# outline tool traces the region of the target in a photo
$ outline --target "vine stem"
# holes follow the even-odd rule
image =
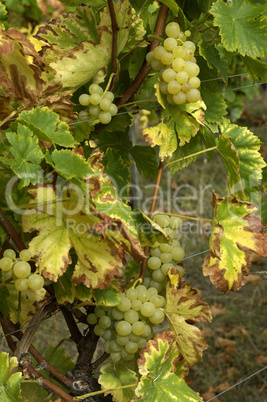
[[[131,99],[132,96],[134,95],[141,85],[150,71],[151,67],[146,61],[141,68],[135,79],[129,87],[124,93],[116,105],[120,108]],[[168,7],[164,4],[161,4],[158,18],[154,34],[159,37],[161,37],[164,30],[167,15],[168,11]],[[151,44],[149,51],[151,51],[158,46],[159,42],[158,40],[154,39]]]
[[[12,224],[10,222],[5,215],[1,208],[0,209],[0,223],[3,227],[7,233],[12,239],[19,250],[20,251],[21,251],[26,248],[26,247],[23,242],[20,238]]]
[[[150,210],[150,214],[154,213],[157,198],[159,187],[162,175],[163,167],[164,166],[163,161],[160,161],[155,187],[151,206]],[[144,249],[145,258],[142,261],[141,271],[139,277],[142,281],[143,283],[145,271],[147,259],[148,252],[149,250],[149,246],[146,246]]]
[[[86,394],[76,397],[77,400],[79,400],[96,395],[104,393],[108,393],[114,391],[122,389],[133,388],[131,387],[136,387],[137,383],[133,383],[135,384],[124,385],[113,389],[105,390],[96,391],[91,393]]]
[[[175,163],[186,160],[187,159],[194,157],[207,152],[214,150],[218,148],[218,146],[213,146],[215,147],[208,148],[190,155],[184,157],[168,163],[165,163],[167,164],[163,167],[165,168]]]

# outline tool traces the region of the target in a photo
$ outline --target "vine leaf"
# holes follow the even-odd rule
[[[226,115],[227,111],[227,104],[224,99],[222,95],[213,91],[202,88],[201,91],[201,95],[207,107],[207,109],[205,113],[205,120],[208,122],[212,123],[216,123],[220,122],[222,118]]]
[[[143,135],[145,139],[151,147],[158,145],[160,149],[159,150],[159,156],[162,161],[167,157],[171,157],[173,153],[177,147],[177,140],[176,133],[174,129],[174,123],[171,121],[165,123],[162,121],[157,125],[153,127],[143,129]]]
[[[112,391],[106,392],[105,395],[109,393],[113,394],[113,401],[118,402],[127,402],[132,400],[135,395],[134,388],[116,389],[122,386],[137,383],[137,377],[136,373],[123,364],[118,363],[112,364],[113,363],[108,363],[100,367],[101,374],[98,381],[102,386],[102,390],[115,389]]]
[[[96,304],[100,304],[106,306],[114,306],[120,303],[121,300],[120,291],[111,286],[110,286],[105,289],[95,289],[93,294]]]
[[[231,141],[237,152],[240,162],[239,172],[246,196],[248,201],[254,201],[253,197],[257,197],[259,191],[260,181],[262,178],[262,170],[266,165],[259,151],[262,144],[258,137],[256,136],[245,127],[240,127],[231,123],[228,119],[224,119],[220,125],[220,128],[222,135],[230,137]],[[228,189],[231,189],[231,185],[228,185]],[[238,194],[232,194],[236,196]]]
[[[214,207],[213,229],[210,239],[210,253],[205,258],[203,266],[203,272],[205,276],[209,275],[212,283],[220,290],[224,293],[231,291],[239,290],[242,284],[243,275],[249,275],[249,268],[251,264],[249,254],[244,251],[252,251],[262,256],[267,256],[267,233],[263,232],[263,224],[259,218],[255,215],[257,208],[251,203],[239,200],[233,196],[228,196],[220,198],[213,192],[212,206]]]
[[[176,341],[181,354],[190,367],[202,360],[202,354],[205,349],[207,349],[208,345],[202,335],[200,329],[191,324],[198,322],[210,322],[212,318],[211,312],[208,304],[201,299],[197,290],[193,288],[191,284],[185,284],[184,279],[180,278],[179,272],[174,268],[168,271],[167,275],[166,298],[165,314],[167,316],[170,328],[178,336]]]
[[[243,56],[247,55],[255,59],[259,57],[265,58],[266,56],[267,17],[263,14],[266,9],[265,5],[254,4],[248,0],[237,0],[227,3],[222,0],[213,3],[210,12],[214,17],[214,25],[219,26],[223,44],[229,52],[233,52],[238,51]]]
[[[62,176],[67,179],[78,178],[85,178],[94,175],[89,163],[79,154],[75,153],[72,150],[62,149],[53,151],[51,155],[49,154],[46,155],[47,162],[51,164],[56,171]]]
[[[28,320],[32,315],[36,313],[40,307],[40,303],[42,303],[44,299],[47,291],[43,288],[37,291],[35,291],[28,289],[25,291],[21,292],[20,303],[19,302],[19,293],[14,287],[14,285],[8,285],[9,294],[8,299],[9,310],[10,318],[14,323],[18,322],[22,323]]]
[[[68,125],[64,122],[60,121],[59,115],[46,107],[38,107],[30,111],[23,111],[19,116],[17,120],[20,123],[28,127],[32,130],[33,134],[37,136],[40,140],[49,142],[65,147],[72,148],[76,146],[77,142],[73,138],[69,130]]]
[[[246,57],[242,57],[242,59],[250,75],[255,79],[260,81],[261,82],[265,82],[267,79],[267,64],[265,61],[257,60],[259,59],[254,59],[248,56],[244,56]]]
[[[169,331],[158,335],[152,340],[148,341],[147,345],[140,353],[140,357],[137,361],[141,378],[135,392],[139,399],[137,400],[151,402],[159,402],[163,400],[174,401],[181,401],[185,402],[194,401],[203,401],[203,399],[191,389],[187,385],[183,378],[185,376],[186,370],[184,367],[184,361],[178,361],[181,357],[174,341],[176,339],[174,332]]]
[[[5,134],[11,146],[9,150],[13,157],[14,158],[6,158],[2,157],[1,160],[3,163],[8,164],[13,171],[21,180],[19,184],[20,188],[27,186],[31,183],[35,185],[38,181],[38,180],[42,175],[42,169],[40,164],[44,156],[38,144],[38,139],[33,136],[33,132],[28,128],[18,123],[17,133],[11,132]]]
[[[45,63],[54,71],[53,83],[61,83],[65,91],[73,92],[82,85],[86,83],[102,68],[108,65],[111,59],[112,51],[112,39],[113,35],[110,15],[108,5],[97,15],[91,7],[81,5],[73,12],[68,13],[68,18],[64,15],[53,21],[45,25],[40,27],[36,37],[41,40],[45,41],[48,45],[44,50],[43,58]],[[123,0],[114,4],[116,19],[119,28],[117,40],[118,50],[118,54],[122,51],[128,38],[131,20],[130,5],[128,0]]]
[[[2,401],[7,402],[11,402],[16,401],[20,402],[26,401],[21,396],[20,385],[24,378],[20,372],[14,372],[18,365],[17,357],[9,357],[8,353],[4,352],[0,352],[0,396]]]
[[[198,43],[199,53],[207,62],[209,68],[211,68],[215,67],[218,71],[223,79],[225,83],[227,83],[228,77],[227,73],[227,69],[228,65],[226,60],[221,58],[219,53],[215,46],[212,44],[208,44],[203,40],[202,40]]]

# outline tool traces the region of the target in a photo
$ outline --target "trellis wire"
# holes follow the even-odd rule
[[[207,402],[209,402],[216,398],[225,393],[231,389],[232,389],[238,385],[246,381],[257,374],[261,372],[267,368],[267,366],[265,366],[265,367],[252,374],[244,379],[243,379],[237,383],[225,390],[208,400]]]

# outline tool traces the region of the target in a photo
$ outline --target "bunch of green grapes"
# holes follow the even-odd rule
[[[195,44],[191,41],[186,39],[192,34],[189,30],[182,32],[178,23],[172,22],[167,25],[165,30],[167,37],[164,41],[163,46],[159,46],[147,54],[146,59],[153,69],[160,72],[160,79],[159,88],[161,92],[167,96],[167,101],[171,104],[175,104],[179,105],[187,103],[196,103],[200,98],[200,92],[198,89],[200,86],[200,79],[197,77],[200,71],[197,61],[194,55],[196,48]]]
[[[161,323],[166,317],[162,308],[165,304],[165,298],[158,294],[158,290],[152,287],[148,288],[143,285],[139,285],[135,288],[129,288],[125,293],[121,293],[121,301],[116,307],[104,307],[96,306],[93,313],[88,315],[87,320],[90,325],[94,325],[94,331],[97,336],[101,336],[104,340],[104,349],[106,353],[110,354],[111,361],[116,362],[122,360],[129,361],[138,356],[138,351],[145,347],[148,340],[153,338],[153,334],[151,326]]]
[[[80,95],[79,99],[79,103],[83,106],[88,107],[88,110],[84,110],[79,113],[79,117],[81,120],[85,120],[89,118],[98,119],[101,124],[107,124],[111,121],[112,117],[116,115],[118,110],[117,106],[113,102],[114,98],[114,94],[110,91],[104,91],[98,84],[94,83],[89,86],[89,94],[84,94]]]
[[[24,291],[28,289],[35,290],[40,290],[44,285],[44,279],[40,274],[36,273],[31,274],[31,267],[28,261],[33,257],[30,251],[26,249],[22,250],[19,254],[19,259],[17,259],[15,251],[11,249],[8,249],[4,251],[2,260],[0,258],[0,268],[6,275],[6,277],[14,279],[14,284],[17,291]]]
[[[160,293],[165,287],[167,270],[174,267],[179,270],[180,274],[184,275],[184,270],[182,266],[178,265],[185,256],[185,251],[181,246],[179,240],[179,229],[182,224],[182,219],[178,217],[171,217],[161,214],[156,214],[153,218],[154,222],[158,224],[169,235],[172,240],[172,244],[156,242],[151,248],[147,262],[146,277],[145,275],[144,284],[148,287],[155,287]]]

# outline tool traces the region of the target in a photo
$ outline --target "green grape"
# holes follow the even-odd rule
[[[94,310],[94,312],[98,318],[103,317],[101,316],[105,316],[105,312],[102,307],[98,306],[96,306]]]
[[[165,39],[164,42],[164,47],[167,51],[171,52],[177,45],[177,40],[174,38],[168,37],[170,38]]]
[[[184,70],[186,66],[186,64],[184,60],[185,59],[179,58],[175,58],[172,63],[172,67],[175,72],[180,72]]]
[[[174,216],[170,217],[170,219],[169,224],[172,229],[177,229],[181,226],[183,222],[181,218],[179,217],[175,217]]]
[[[167,97],[167,102],[172,105],[176,105],[175,104],[173,100],[173,96],[175,96],[179,94],[174,95],[168,94]]]
[[[194,55],[194,51],[193,53],[190,49],[185,48],[184,55],[184,57],[183,57],[185,61],[190,61]]]
[[[101,111],[98,117],[101,124],[107,124],[111,121],[112,117],[110,112],[106,112],[102,111],[102,113]]]
[[[6,249],[3,253],[3,257],[6,257],[12,259],[10,260],[14,260],[16,258],[16,254],[14,250],[10,249]]]
[[[176,79],[176,72],[171,68],[166,68],[163,73],[162,75],[162,79],[166,82],[169,83],[171,81]]]
[[[105,341],[112,340],[113,331],[110,329],[106,329],[104,334],[102,335],[104,336],[102,336]]]
[[[189,60],[193,63],[197,63],[197,59],[194,57],[193,57]]]
[[[161,262],[160,258],[156,257],[150,257],[147,262],[148,267],[153,270],[155,270],[159,268],[160,268],[161,264]]]
[[[199,78],[197,77],[193,77],[189,79],[189,83],[192,89],[196,89],[200,86],[201,82]]]
[[[164,283],[162,282],[157,282],[152,279],[150,282],[150,286],[156,288],[158,292],[161,292],[164,286]]]
[[[149,300],[150,296],[147,290],[146,288],[146,290],[142,290],[138,291],[138,299],[143,303]]]
[[[184,258],[185,254],[185,252],[183,248],[178,246],[174,248],[173,249],[171,253],[172,259],[175,261],[180,261]]]
[[[100,105],[91,105],[88,110],[90,115],[93,117],[98,117],[101,111],[100,107],[98,106]]]
[[[101,96],[97,93],[93,93],[90,97],[90,103],[93,105],[99,105],[99,104],[101,100]]]
[[[128,336],[131,332],[132,328],[131,324],[123,320],[119,322],[116,327],[116,332],[117,330],[118,335],[123,336]],[[133,324],[134,325],[137,323]]]
[[[180,42],[178,43],[184,43],[185,42],[187,38],[182,31],[179,35],[178,41]]]
[[[163,272],[163,274],[165,277],[169,268],[173,268],[175,266],[171,263],[165,263],[167,264],[162,264],[161,269],[160,267],[162,274]]]
[[[163,296],[159,295],[154,295],[150,300],[153,304],[155,308],[159,308],[164,306],[165,304],[165,298]]]
[[[99,105],[100,107],[103,111],[109,111],[111,105],[111,101],[109,99],[104,98],[102,99],[101,100]]]
[[[174,95],[180,92],[181,90],[181,85],[175,80],[173,80],[169,82],[167,86],[167,89],[170,94]]]
[[[138,349],[144,349],[142,348],[146,347],[147,343],[146,339],[142,338],[140,338],[137,343],[138,347]]]
[[[181,72],[177,72],[176,77],[177,82],[181,84],[183,84],[188,81],[189,78],[187,73],[184,71],[179,71]]]
[[[148,52],[146,55],[146,59],[147,63],[151,64],[154,59],[155,59],[154,56],[154,52],[152,51]]]
[[[155,59],[160,60],[161,60],[162,56],[167,53],[166,49],[162,46],[157,46],[154,50],[154,51],[153,55]]]
[[[154,249],[150,249],[150,254],[152,257],[156,257],[159,258],[161,254],[160,248],[158,247]]]
[[[171,65],[174,59],[174,57],[172,53],[171,52],[167,52],[162,56],[161,61],[162,67],[157,71],[159,71],[165,66]]]
[[[191,50],[193,53],[195,52],[196,48],[195,44],[191,41],[185,41],[183,45],[184,48],[187,49]]]
[[[169,227],[168,227],[164,229],[165,233],[170,236],[171,239],[173,236],[173,230]]]
[[[181,246],[179,240],[175,240],[175,238],[172,242],[173,248],[179,246]]]
[[[153,271],[152,276],[153,280],[157,282],[161,282],[164,281],[165,277],[161,270],[162,269],[158,269],[158,270]]]
[[[174,58],[183,59],[184,53],[184,48],[181,46],[176,46],[172,51]]]
[[[111,101],[112,103],[114,99],[114,94],[110,91],[106,91],[106,93],[104,95],[104,99],[107,99]]]
[[[190,84],[188,83],[190,82],[185,82],[187,83],[182,84],[182,88],[181,88],[184,93],[187,93],[191,88]]]
[[[151,247],[151,248],[155,248],[159,247],[160,243],[159,242],[155,242]],[[154,221],[155,221],[155,220],[154,219]]]
[[[110,327],[111,323],[111,319],[107,316],[104,316],[100,317],[100,318],[98,323],[101,328],[106,329]]]
[[[131,301],[126,297],[121,297],[121,302],[116,306],[119,311],[124,312],[128,311],[131,307]]]
[[[168,90],[167,89],[168,83],[163,81],[161,81],[159,87],[160,91],[164,94],[166,95],[168,94]]]
[[[184,71],[186,71],[188,75],[189,78],[195,77],[199,74],[200,70],[198,65],[197,64],[190,62],[192,61],[187,61],[185,67]]]
[[[84,110],[80,111],[78,115],[79,119],[80,120],[84,121],[89,119],[89,115],[88,111]]]
[[[131,304],[131,309],[135,311],[139,311],[141,307],[142,303],[140,300],[136,299],[137,300],[133,300]]]
[[[160,227],[164,228],[168,226],[169,226],[169,217],[166,215],[156,214],[153,218],[154,222],[158,224]],[[159,247],[159,244],[158,245]]]
[[[137,343],[140,338],[141,337],[134,334],[132,332],[129,336],[129,341]]]
[[[172,257],[171,253],[162,253],[160,259],[163,264],[169,263],[172,259]]]
[[[81,95],[80,95],[79,99],[79,103],[83,106],[88,106],[90,103],[90,96],[87,94],[83,94]]]
[[[125,349],[128,353],[133,354],[137,352],[138,348],[138,344],[130,341],[129,343],[125,345]]]
[[[0,261],[0,269],[5,272],[10,271],[12,269],[13,263],[12,259],[11,259],[8,257],[3,257]]]
[[[121,352],[121,356],[123,360],[128,361],[132,360],[134,356],[134,354],[129,354],[124,348]]]
[[[159,248],[160,248],[161,253],[170,253],[172,251],[173,247],[173,246],[166,243],[161,243]]]
[[[30,275],[31,271],[31,267],[29,263],[24,261],[19,261],[15,263],[13,267],[13,272],[16,277],[20,279],[22,279],[26,278]]]
[[[31,275],[30,275],[27,281],[28,283],[28,287],[33,290],[40,290],[44,285],[44,279],[41,275],[37,274],[33,274]]]
[[[103,336],[105,332],[105,329],[101,328],[98,324],[96,326],[95,324],[94,331],[95,335],[99,336]]]
[[[142,315],[145,317],[149,317],[153,315],[155,312],[155,307],[153,303],[151,302],[146,302],[144,303],[143,303],[140,310]]]
[[[111,352],[110,355],[111,362],[112,360],[114,363],[118,362],[121,358],[121,353],[119,352]]]
[[[137,299],[138,295],[138,291],[137,290],[133,288],[129,288],[126,292],[126,296],[129,300],[133,301],[133,300]]]
[[[145,277],[143,281],[143,283],[148,289],[150,285],[150,277]],[[149,274],[149,272],[148,270],[146,274]]]
[[[104,345],[104,351],[109,354],[111,353],[110,348],[110,341],[109,340],[105,342]]]
[[[181,91],[182,92],[177,93],[179,94],[173,95],[173,99],[174,103],[179,105],[182,104],[186,103],[186,102],[187,99],[186,94]]]
[[[139,321],[132,324],[132,328],[131,329],[133,334],[140,336],[142,336],[142,335],[145,330],[145,324],[143,322]]]
[[[150,326],[151,325],[145,324],[145,328],[143,333],[142,336],[143,338],[147,338],[147,339],[151,337],[152,335],[152,330]]]
[[[28,289],[28,282],[26,278],[22,279],[19,279],[15,280],[14,284],[17,291],[24,291]]]
[[[103,93],[103,89],[97,84],[91,84],[89,87],[89,92],[91,95],[94,94],[98,94],[100,97]]]
[[[189,103],[193,103],[197,102],[200,98],[200,93],[198,89],[192,89],[186,94],[187,100]]]
[[[98,84],[104,81],[104,78],[105,74],[103,70],[102,69],[98,71],[92,79],[93,83]]]
[[[123,347],[116,342],[116,340],[111,340],[110,343],[110,351],[113,352],[119,352],[121,351]]]
[[[191,35],[191,31],[190,30],[186,30],[184,33],[186,37],[190,37]]]
[[[116,337],[116,341],[118,345],[123,346],[125,346],[129,341],[129,336],[123,336],[117,335]],[[132,335],[131,333],[130,335]]]
[[[115,116],[116,115],[118,111],[118,107],[113,103],[112,102],[109,110],[109,114],[110,112],[111,116]]]
[[[112,310],[112,311],[111,315],[113,319],[119,321],[123,319],[124,313],[118,310],[117,307],[113,307]]]
[[[147,289],[148,292],[150,296],[150,299],[153,295],[157,295],[158,293],[157,289],[151,287]]]
[[[168,37],[173,38],[178,38],[178,37],[180,33],[180,27],[178,23],[174,22],[169,22],[171,23],[168,23],[165,29],[165,32]]]
[[[131,324],[132,324],[140,319],[139,318],[138,312],[131,309],[129,310],[128,311],[124,313],[124,320],[130,323]]]
[[[160,309],[156,309],[155,314],[154,312],[153,316],[149,317],[149,321],[153,324],[155,324],[155,325],[160,323],[164,320],[165,316],[164,312]]]
[[[19,256],[19,258],[23,261],[29,261],[32,257],[32,253],[27,249],[23,249],[25,250],[20,251]]]
[[[151,63],[151,65],[152,69],[156,71],[160,71],[164,66],[164,65],[161,61],[154,59]]]

